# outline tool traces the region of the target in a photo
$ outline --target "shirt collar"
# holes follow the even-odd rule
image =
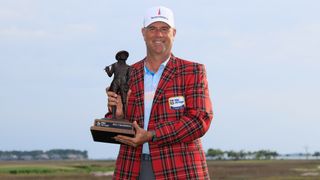
[[[162,63],[161,64],[158,71],[165,68],[166,64],[167,64],[171,57],[170,55],[168,58],[169,59],[167,59]],[[147,68],[146,63],[144,63],[144,65],[145,73],[148,74],[154,75],[155,73],[151,71]]]

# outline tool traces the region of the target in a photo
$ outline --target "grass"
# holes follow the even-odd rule
[[[99,179],[99,177],[95,178],[94,174],[100,173],[101,174],[109,172],[113,172],[114,168],[114,162],[110,161],[31,161],[33,162],[19,161],[21,162],[15,161],[17,162],[0,162],[0,179],[45,179],[78,179],[76,180],[85,179]]]
[[[257,161],[251,160],[242,161],[208,161],[208,167],[211,179],[218,180],[222,179],[223,180],[307,180],[320,179],[320,160],[273,160],[265,161],[261,160]],[[52,180],[59,179],[70,180],[74,179],[78,180],[93,179],[112,179],[111,175],[114,168],[115,161],[89,161],[38,161],[28,162],[24,161],[10,162],[0,162],[0,179],[8,179],[12,180],[21,179],[35,179],[42,180],[47,179]]]
[[[31,165],[25,164],[27,165],[18,165],[4,166],[0,166],[0,174],[43,174],[64,173],[81,173],[102,172],[107,172],[112,171],[115,169],[112,167],[106,167],[98,165],[91,164],[85,165],[79,165],[67,166],[59,165],[61,166],[43,165],[35,165],[29,164]]]
[[[5,166],[0,168],[0,174],[41,174],[56,173],[67,172],[71,172],[76,170],[76,168],[66,167],[62,167],[56,166],[58,167],[52,166],[23,166],[19,165],[21,166]]]
[[[320,179],[320,161],[312,160],[309,161],[305,160],[278,160],[254,161],[248,160],[246,161],[208,161],[209,172],[212,179],[226,179],[231,180],[235,179],[252,180],[293,180],[297,179],[301,180],[316,179]]]

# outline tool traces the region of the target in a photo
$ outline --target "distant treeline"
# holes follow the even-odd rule
[[[54,150],[44,151],[40,150],[26,151],[0,151],[0,161],[3,160],[81,160],[88,159],[88,153],[87,151],[83,151],[71,149],[52,149]]]
[[[275,151],[266,150],[252,151],[254,152],[241,150],[242,151],[223,151],[219,149],[215,149],[209,148],[206,154],[206,155],[208,159],[225,160],[241,160],[250,159],[259,160],[280,159],[318,159],[320,156],[320,152],[314,152],[313,154],[307,153],[286,154],[280,154]]]

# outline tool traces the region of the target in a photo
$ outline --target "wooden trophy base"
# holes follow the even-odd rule
[[[94,126],[91,126],[90,130],[94,141],[101,142],[110,143],[121,144],[123,144],[115,140],[112,138],[118,135],[123,135],[131,137],[134,137],[135,134],[134,129],[132,123],[131,123],[126,120],[120,120],[122,119],[116,120],[104,118],[103,118],[101,119],[95,119],[94,124]]]

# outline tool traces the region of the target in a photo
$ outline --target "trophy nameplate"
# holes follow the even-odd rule
[[[130,137],[134,137],[135,133],[132,123],[125,119],[118,119],[116,116],[116,106],[111,106],[112,110],[112,117],[110,118],[95,119],[94,126],[91,126],[90,130],[94,141],[110,143],[122,144],[113,138],[118,135],[122,135]],[[125,60],[126,61],[129,55],[128,51],[119,51],[115,57],[118,62],[114,63],[111,65],[106,67],[105,70],[109,77],[114,76],[112,83],[108,90],[120,95],[121,96],[123,117],[126,117],[127,92],[129,91],[128,83],[130,76],[130,66],[126,64]]]
[[[99,142],[113,143],[120,144],[120,142],[114,140],[114,137],[118,135],[123,135],[131,137],[134,137],[135,133],[134,134],[134,129],[132,125],[132,123],[128,122],[125,120],[115,120],[103,118],[101,119],[96,119],[94,122],[94,126],[91,126],[90,130],[93,137],[93,140]]]

